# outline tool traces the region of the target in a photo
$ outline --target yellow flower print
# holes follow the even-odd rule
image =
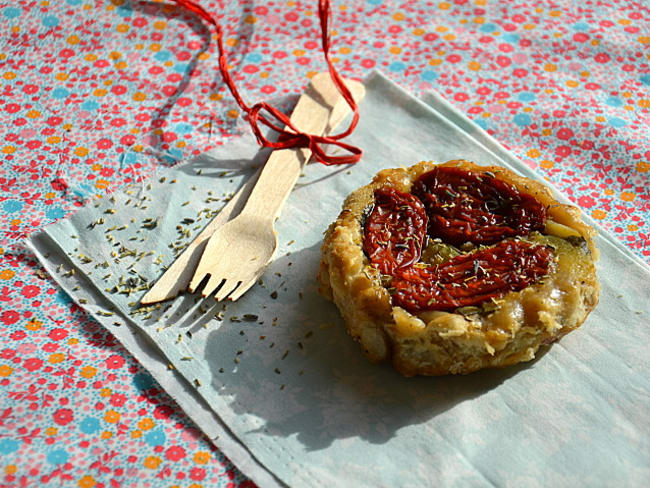
[[[156,456],[149,456],[144,460],[143,464],[144,466],[145,467],[149,469],[155,469],[159,466],[162,461],[160,457]]]
[[[154,422],[151,418],[144,418],[139,421],[137,425],[139,429],[144,430],[149,430],[154,427],[155,423]]]
[[[600,209],[596,209],[592,211],[592,217],[596,219],[601,220],[605,218],[607,214],[606,213],[606,212]]]
[[[96,483],[95,479],[91,476],[87,475],[78,480],[78,486],[81,488],[90,488],[94,487]]]
[[[25,327],[29,330],[31,331],[35,331],[40,329],[42,325],[42,322],[36,319],[31,319],[33,320],[28,321]]]
[[[120,413],[112,409],[107,411],[104,415],[104,420],[109,423],[116,423],[120,420],[121,416],[121,414]]]
[[[89,366],[84,366],[80,371],[80,375],[85,378],[89,379],[95,376],[97,370],[95,367]]]
[[[8,280],[14,277],[15,273],[14,271],[7,269],[0,271],[0,279]]]
[[[8,377],[13,372],[13,368],[5,364],[1,364],[3,365],[0,365],[0,377]]]
[[[206,451],[199,451],[194,454],[193,460],[198,464],[206,464],[209,462],[210,458],[210,453]]]
[[[66,357],[65,354],[61,353],[54,353],[52,354],[51,354],[48,360],[51,364],[56,364],[64,361]]]

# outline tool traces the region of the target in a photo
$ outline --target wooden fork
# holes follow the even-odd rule
[[[303,167],[312,155],[309,148],[275,150],[263,168],[245,206],[239,215],[225,224],[210,237],[188,288],[193,293],[208,275],[208,281],[201,293],[205,298],[217,290],[214,298],[219,301],[227,297],[234,301],[241,297],[261,276],[277,248],[277,235],[274,224],[284,203],[294,186]],[[350,109],[332,82],[328,73],[320,73],[313,77],[309,86],[300,98],[291,116],[291,123],[301,131],[321,135],[328,130],[328,121],[338,123]],[[357,102],[363,97],[365,90],[361,83],[346,80],[346,84]]]

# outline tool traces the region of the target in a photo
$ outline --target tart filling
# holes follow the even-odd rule
[[[544,185],[518,176],[502,168],[484,168],[465,161],[453,161],[440,165],[424,162],[407,169],[384,170],[370,184],[352,193],[346,200],[342,213],[326,234],[319,277],[323,293],[333,299],[341,311],[349,333],[360,342],[367,356],[374,361],[389,360],[403,375],[465,373],[486,367],[502,366],[532,359],[541,344],[550,342],[579,326],[597,303],[599,293],[594,264],[593,230],[580,221],[578,209],[557,203]]]

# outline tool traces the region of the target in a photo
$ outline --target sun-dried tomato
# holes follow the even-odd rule
[[[420,199],[424,205],[429,219],[428,232],[431,237],[440,237],[444,242],[454,245],[460,245],[467,242],[475,244],[489,245],[510,237],[527,235],[534,230],[540,230],[544,227],[546,216],[546,209],[533,195],[523,194],[509,184],[489,174],[469,171],[453,167],[438,167],[420,176],[413,186],[412,193]]]
[[[390,188],[382,188],[375,191],[375,204],[366,221],[363,248],[373,264],[381,273],[391,275],[397,270],[419,261],[427,226],[427,218],[424,206],[415,196]]]
[[[439,167],[424,174],[413,184],[412,195],[386,187],[375,191],[375,204],[366,221],[363,247],[371,262],[382,274],[392,275],[393,303],[415,313],[426,310],[449,310],[478,304],[511,291],[518,291],[534,283],[548,273],[552,259],[552,251],[545,247],[511,239],[544,228],[546,216],[545,208],[537,199],[496,178],[493,174],[467,171],[453,167]],[[426,232],[448,244],[459,245],[466,243],[494,246],[456,257],[437,266],[418,265]]]
[[[547,247],[514,240],[507,240],[488,248],[454,258],[438,266],[422,267],[412,266],[399,270],[395,275],[391,285],[396,290],[392,298],[394,304],[414,313],[429,310],[452,310],[459,307],[477,305],[493,297],[501,296],[510,291],[518,291],[534,283],[549,272],[552,253]]]

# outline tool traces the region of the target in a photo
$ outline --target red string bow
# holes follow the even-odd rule
[[[330,0],[318,0],[318,13],[320,22],[322,47],[331,78],[337,88],[353,112],[353,118],[348,128],[339,134],[327,136],[323,136],[305,133],[297,129],[291,122],[289,117],[265,102],[259,102],[251,107],[246,104],[239,93],[229,72],[223,42],[223,30],[214,17],[198,4],[192,0],[172,0],[177,4],[192,12],[203,19],[214,27],[217,33],[217,44],[219,55],[219,68],[224,82],[227,86],[238,105],[245,113],[259,144],[263,146],[277,149],[309,147],[317,161],[326,165],[354,164],[360,160],[362,153],[360,148],[345,143],[340,141],[352,133],[358,122],[359,115],[357,105],[329,57],[330,39],[328,24],[331,15]],[[321,146],[327,144],[337,146],[347,151],[350,154],[339,156],[327,155]],[[259,124],[260,122],[280,135],[277,141],[271,141],[263,134]],[[273,120],[265,116],[262,112],[268,114]]]

